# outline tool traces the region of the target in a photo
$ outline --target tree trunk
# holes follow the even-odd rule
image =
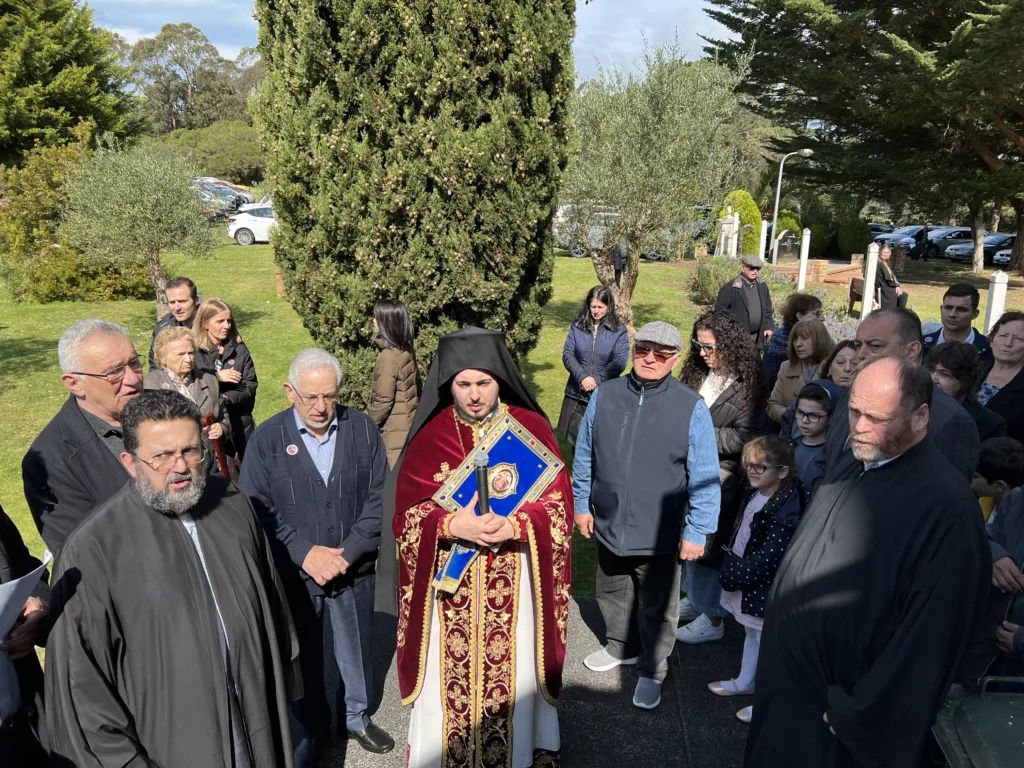
[[[161,262],[159,253],[148,255],[146,260],[149,273],[154,288],[156,301],[157,315],[158,320],[166,315],[169,311],[169,306],[166,294],[166,285],[167,279]]]
[[[973,270],[975,274],[981,274],[984,270],[984,240],[985,236],[983,212],[981,205],[977,205],[972,212],[972,234],[974,247],[973,260]]]
[[[1016,235],[1011,256],[1011,268],[1020,271],[1024,270],[1024,198],[1015,197],[1011,199],[1011,204],[1014,210],[1016,221],[1015,225]]]
[[[611,260],[611,247],[592,252],[592,262],[599,282],[611,290],[615,299],[615,310],[618,317],[627,327],[631,338],[635,331],[633,311],[631,305],[631,299],[637,283],[640,246],[641,240],[627,239],[628,255],[625,261],[620,288],[615,285],[614,270]]]

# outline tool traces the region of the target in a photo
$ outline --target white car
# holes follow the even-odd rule
[[[242,206],[237,213],[229,217],[227,232],[228,236],[232,238],[240,245],[247,246],[257,242],[270,242],[271,231],[276,227],[276,217],[270,205],[251,204]]]
[[[1011,262],[1012,248],[1008,248],[996,252],[993,257],[993,265],[1005,266],[1009,266]]]

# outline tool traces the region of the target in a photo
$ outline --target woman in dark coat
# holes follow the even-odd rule
[[[688,595],[680,604],[680,619],[692,619],[691,623],[679,629],[677,636],[680,641],[694,644],[720,639],[724,634],[723,617],[729,614],[719,604],[719,569],[723,556],[723,545],[733,527],[740,506],[743,475],[740,464],[744,445],[753,438],[767,433],[766,394],[763,372],[749,333],[740,326],[731,314],[723,311],[713,311],[701,316],[693,326],[689,356],[680,375],[680,381],[702,396],[710,411],[718,445],[722,486],[721,506],[715,542],[710,552],[703,560],[685,562],[682,588]]]
[[[556,432],[564,437],[570,444],[575,445],[577,432],[592,391],[603,381],[619,377],[625,369],[629,355],[629,341],[627,329],[618,319],[615,312],[614,297],[610,289],[604,286],[596,286],[589,291],[570,328],[563,350],[563,363],[569,375]]]
[[[204,300],[197,312],[193,325],[193,330],[197,343],[196,368],[202,372],[214,374],[218,379],[222,404],[229,418],[233,443],[238,459],[242,460],[247,440],[255,428],[253,413],[258,383],[256,372],[250,352],[238,333],[230,307],[218,298]]]
[[[799,321],[810,318],[821,319],[822,303],[818,297],[804,293],[794,293],[789,295],[783,308],[781,325],[770,338],[766,346],[762,362],[767,381],[766,386],[769,392],[774,385],[781,366],[789,357],[789,331]]]
[[[1003,314],[993,327],[989,334],[994,362],[985,369],[983,380],[976,397],[979,403],[1003,418],[1007,425],[1006,435],[1024,443],[1024,313],[1017,311],[1008,311]]]

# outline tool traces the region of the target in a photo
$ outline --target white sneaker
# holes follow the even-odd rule
[[[725,629],[724,620],[717,627],[713,626],[708,616],[701,614],[697,619],[678,629],[676,635],[678,641],[688,644],[699,644],[707,642],[720,640],[724,637]]]
[[[685,597],[679,600],[679,614],[678,619],[679,621],[690,622],[698,618],[702,613],[694,607],[687,597]]]

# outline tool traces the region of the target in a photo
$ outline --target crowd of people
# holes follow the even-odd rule
[[[167,282],[168,313],[154,328],[147,374],[125,329],[100,319],[80,320],[62,333],[57,354],[68,400],[36,439],[22,462],[26,500],[55,566],[27,600],[0,656],[0,748],[20,766],[316,766],[332,733],[324,670],[332,654],[340,679],[335,707],[339,735],[376,754],[393,750],[396,741],[371,719],[374,682],[371,655],[375,609],[395,614],[398,681],[403,703],[412,706],[406,754],[408,766],[557,766],[560,746],[557,708],[567,643],[573,527],[597,542],[596,596],[605,626],[603,645],[583,662],[595,674],[635,665],[634,706],[657,708],[674,647],[720,641],[734,619],[745,635],[734,678],[708,681],[709,696],[741,697],[748,766],[919,765],[929,750],[928,728],[947,694],[974,690],[983,674],[1021,674],[1024,657],[1024,312],[1005,312],[986,337],[974,328],[980,296],[970,285],[950,285],[942,301],[942,331],[924,336],[917,316],[897,302],[870,313],[851,339],[830,339],[815,296],[790,295],[777,329],[759,258],[744,256],[739,272],[685,336],[667,321],[650,322],[630,336],[615,312],[615,289],[599,285],[588,292],[569,330],[562,357],[569,378],[554,430],[497,332],[470,328],[442,337],[421,387],[409,311],[398,301],[378,301],[371,321],[378,353],[366,413],[338,402],[344,372],[334,355],[317,347],[298,351],[282,384],[291,407],[255,425],[256,368],[229,306],[182,277]],[[0,509],[0,583],[40,567]],[[332,648],[324,648],[324,622],[330,619]],[[46,645],[45,675],[33,648]]]

